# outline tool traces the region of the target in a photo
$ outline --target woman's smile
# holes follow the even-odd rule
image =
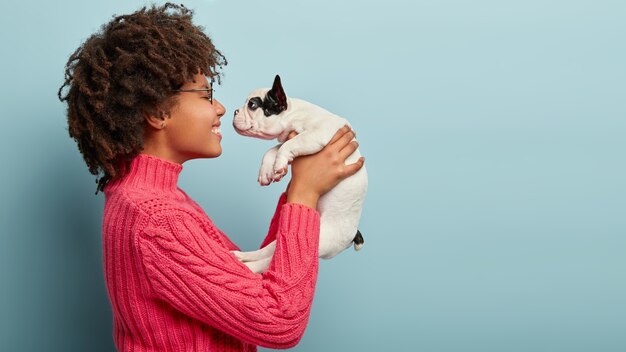
[[[222,139],[222,136],[220,127],[221,123],[218,123],[216,126],[215,124],[211,130],[211,134],[212,133],[216,135],[219,136],[220,140]]]

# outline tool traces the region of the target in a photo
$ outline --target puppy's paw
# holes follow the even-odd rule
[[[274,182],[278,182],[282,177],[286,175],[288,171],[288,168],[289,160],[285,160],[277,159],[274,165],[273,170],[273,178],[272,178]]]
[[[260,185],[265,186],[266,186],[272,183],[274,179],[274,171],[272,165],[262,165],[260,170],[259,172],[258,181]]]
[[[244,255],[243,257],[242,252],[238,251],[234,250],[236,251],[231,251],[232,254],[235,255],[235,256],[240,262],[244,262]]]
[[[284,168],[274,172],[273,178],[273,182],[279,182],[287,173],[287,167],[284,167]]]
[[[258,179],[258,183],[262,186],[267,186],[272,183],[272,178],[268,178],[268,176],[266,175],[259,175]]]

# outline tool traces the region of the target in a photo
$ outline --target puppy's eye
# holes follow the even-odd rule
[[[248,102],[248,107],[249,109],[254,111],[255,110],[259,107],[258,106],[256,102],[251,100],[251,101]]]

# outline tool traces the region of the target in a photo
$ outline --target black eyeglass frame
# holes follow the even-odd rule
[[[209,94],[209,101],[212,105],[213,101],[213,93],[214,89],[211,87],[209,88],[205,88],[185,89],[177,89],[172,91],[175,92],[208,92]]]

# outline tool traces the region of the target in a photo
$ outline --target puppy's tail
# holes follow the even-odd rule
[[[353,240],[354,244],[354,249],[357,251],[359,251],[362,247],[364,243],[364,240],[359,230],[357,228],[357,232]]]

